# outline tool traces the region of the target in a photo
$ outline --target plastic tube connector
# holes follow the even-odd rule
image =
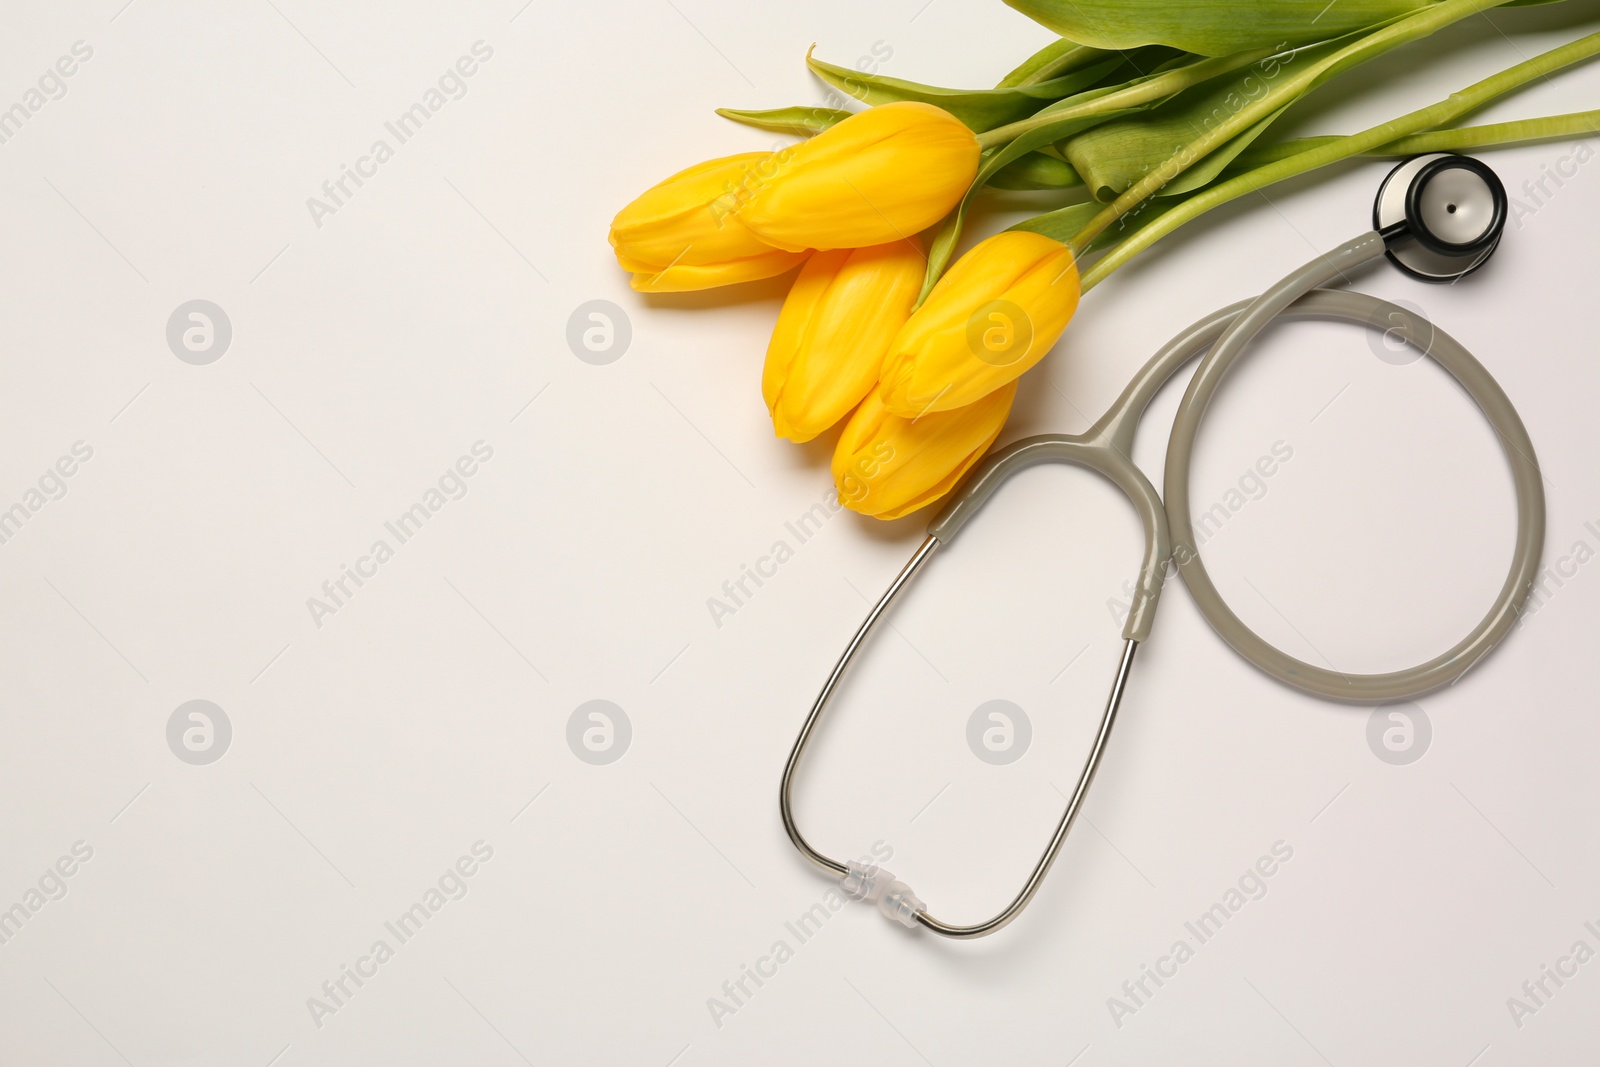
[[[908,928],[917,927],[916,914],[925,910],[925,904],[906,883],[900,881],[890,872],[876,865],[846,861],[846,873],[840,880],[841,890],[851,900],[875,904],[884,916]]]

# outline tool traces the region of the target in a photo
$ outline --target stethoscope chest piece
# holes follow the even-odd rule
[[[1374,205],[1373,224],[1385,240],[1387,256],[1401,271],[1424,281],[1452,282],[1481,267],[1497,248],[1507,215],[1507,197],[1501,182],[1491,169],[1474,158],[1445,152],[1411,158],[1393,169],[1381,185]]]

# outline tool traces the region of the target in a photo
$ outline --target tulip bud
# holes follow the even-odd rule
[[[801,270],[781,310],[767,352],[761,386],[777,435],[798,442],[810,440],[849,414],[876,383],[887,347],[910,316],[924,276],[927,261],[915,239],[853,250],[841,249],[815,253]]]
[[[738,207],[739,219],[770,246],[791,250],[865,247],[905,239],[937,223],[960,201],[978,172],[980,149],[976,136],[954,116],[932,105],[919,102],[894,102],[856,113],[808,140],[779,151]]]
[[[1017,386],[1013,382],[962,408],[906,419],[887,412],[877,391],[868,396],[852,416],[840,438],[832,462],[832,471],[840,501],[852,510],[881,519],[896,519],[929,505],[949,493],[999,435],[1010,412]]]
[[[696,290],[779,275],[804,261],[802,251],[781,251],[757,238],[735,215],[735,208],[765,166],[770,166],[772,153],[759,152],[714,159],[683,170],[652,187],[616,214],[608,236],[621,266],[633,273],[632,288],[646,293]]]
[[[1073,253],[1058,241],[1033,232],[1007,231],[984,240],[957,261],[939,281],[893,342],[883,367],[880,391],[890,412],[910,417],[962,407],[1019,378],[1052,348],[1075,311],[1081,290]]]

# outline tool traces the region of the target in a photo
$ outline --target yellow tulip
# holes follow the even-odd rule
[[[767,244],[792,251],[862,247],[908,238],[940,221],[960,200],[976,175],[981,152],[975,135],[954,116],[928,103],[896,101],[857,113],[808,140],[777,152],[736,208],[739,219]]]
[[[915,239],[865,248],[816,252],[801,270],[781,310],[767,352],[762,378],[763,392],[777,435],[799,443],[810,440],[846,416],[876,384],[884,356],[899,329],[909,318],[924,276],[927,261]]]
[[[1074,256],[1065,245],[1041,234],[1020,231],[1000,233],[981,242],[953,265],[898,334],[885,360],[880,389],[889,412],[909,418],[962,407],[1017,379],[1051,350],[1075,311],[1081,291]]]
[[[758,151],[711,160],[683,170],[649,189],[616,215],[608,236],[621,266],[632,273],[632,288],[646,292],[670,292],[694,290],[771,277],[792,269],[806,258],[802,251],[779,250],[761,240],[736,218],[733,209],[761,169],[770,165],[772,153]]]
[[[888,413],[876,391],[865,399],[845,427],[833,457],[832,472],[841,502],[855,511],[882,519],[896,519],[929,505],[947,494],[998,437],[1010,412],[1017,386],[1014,382],[987,395],[970,406],[909,419]]]

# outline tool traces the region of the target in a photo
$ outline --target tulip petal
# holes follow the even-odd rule
[[[662,270],[644,270],[632,272],[630,286],[638,292],[659,293],[694,291],[775,277],[785,273],[805,262],[808,254],[774,251],[757,256],[711,264],[673,264]]]
[[[899,518],[927,506],[948,494],[998,437],[1008,417],[1017,389],[1014,381],[969,406],[908,420],[886,410],[877,392],[867,397],[851,418],[841,436],[831,465],[840,501],[853,510],[884,520]]]
[[[850,413],[877,382],[885,352],[910,315],[926,264],[919,244],[909,241],[860,249],[816,252],[803,268],[782,309],[769,346],[763,374],[763,392],[778,436],[801,442],[814,438]]]
[[[632,283],[635,290],[659,292],[692,290],[770,277],[791,269],[804,259],[804,250],[781,251],[757,238],[736,216],[737,206],[771,165],[773,153],[756,152],[710,160],[676,173],[639,196],[616,215],[608,236],[621,266],[635,275]]]
[[[883,366],[880,393],[889,411],[906,419],[963,407],[1020,377],[1050,351],[1075,312],[1081,287],[1072,252],[1059,242],[1035,232],[1007,231],[982,241],[952,266],[896,337]]]
[[[791,250],[872,246],[905,239],[938,222],[962,197],[977,171],[980,151],[975,135],[957,119],[930,104],[904,102],[884,105],[856,114],[806,141],[775,152],[771,166],[765,169],[736,209],[738,220],[768,245]]]

